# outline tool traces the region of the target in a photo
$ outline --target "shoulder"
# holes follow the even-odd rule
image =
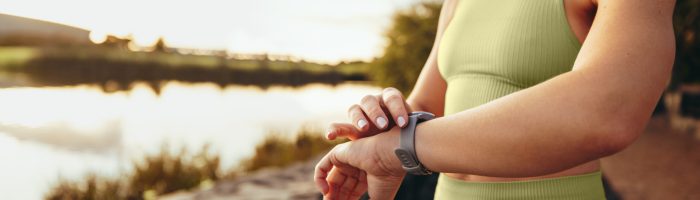
[[[622,2],[640,4],[646,4],[651,3],[658,4],[656,3],[665,4],[669,4],[674,5],[676,1],[677,0],[589,0],[593,3],[597,5],[601,3],[609,3]]]
[[[667,26],[672,24],[672,18],[676,1],[674,0],[591,0],[596,2],[597,8],[596,16],[604,15],[611,16],[621,23],[623,22],[628,23],[645,24],[654,25]]]
[[[625,6],[631,9],[638,8],[655,8],[660,10],[664,10],[668,11],[669,9],[672,13],[674,5],[675,6],[677,0],[590,0],[593,4],[599,7],[614,6]]]

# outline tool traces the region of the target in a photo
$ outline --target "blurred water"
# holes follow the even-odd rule
[[[167,143],[172,147],[184,146],[192,150],[199,150],[202,145],[209,143],[222,154],[222,168],[226,169],[236,165],[240,160],[252,155],[255,146],[270,131],[291,135],[303,126],[321,129],[331,121],[344,121],[347,106],[358,101],[365,94],[380,92],[378,87],[347,84],[337,86],[311,85],[299,88],[283,87],[274,87],[263,90],[253,87],[229,86],[223,89],[213,84],[191,84],[167,82],[159,94],[154,93],[147,84],[137,84],[129,91],[106,93],[99,87],[90,85],[66,87],[18,87],[0,88],[0,180],[0,193],[4,199],[39,199],[59,177],[77,179],[91,171],[104,175],[115,176],[128,169],[134,159],[142,158],[145,154],[159,151],[162,144]]]

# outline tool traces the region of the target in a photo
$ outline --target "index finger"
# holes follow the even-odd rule
[[[351,140],[356,140],[356,139],[364,137],[365,135],[357,131],[354,125],[346,123],[332,123],[327,130],[326,138],[329,140],[334,140],[339,137],[343,137],[348,138]]]
[[[408,110],[405,101],[401,92],[397,89],[389,87],[384,90],[382,94],[382,102],[384,106],[388,109],[397,125],[400,127],[404,127],[407,123],[408,115],[407,117]]]

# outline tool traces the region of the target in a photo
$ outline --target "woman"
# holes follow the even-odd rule
[[[399,146],[401,127],[407,126],[408,111],[425,111],[434,113],[438,118],[418,124],[415,129],[415,157],[428,170],[441,172],[435,195],[435,199],[604,199],[599,159],[620,151],[633,142],[643,130],[669,79],[675,53],[672,18],[675,0],[479,0],[446,0],[440,17],[438,35],[432,51],[410,96],[404,101],[399,90],[388,88],[378,95],[367,96],[357,105],[350,106],[349,115],[352,123],[336,123],[329,128],[328,138],[347,137],[354,140],[337,146],[317,164],[315,178],[318,187],[328,199],[356,199],[367,190],[372,199],[392,199],[406,171],[393,151]]]

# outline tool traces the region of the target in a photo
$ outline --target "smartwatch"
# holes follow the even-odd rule
[[[394,150],[404,169],[408,173],[416,175],[429,175],[433,173],[424,167],[417,158],[415,147],[415,132],[417,124],[433,119],[435,117],[432,113],[424,112],[411,112],[408,117],[408,122],[407,126],[401,129],[400,138],[400,146]]]

